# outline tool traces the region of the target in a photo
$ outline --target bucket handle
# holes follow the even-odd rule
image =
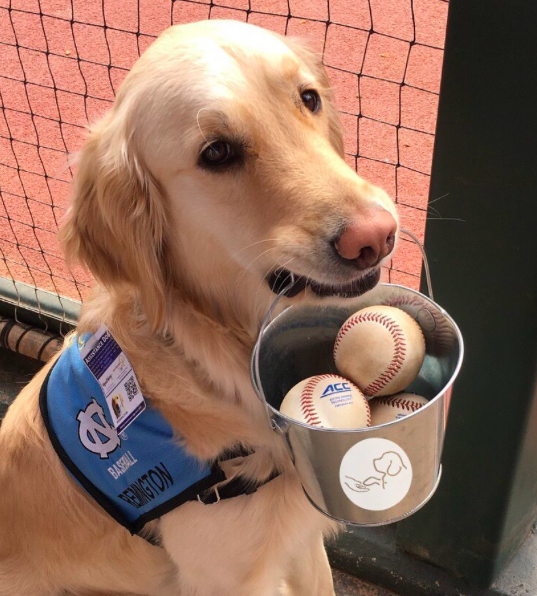
[[[293,273],[289,271],[289,281],[278,294],[269,309],[261,325],[259,333],[252,352],[250,371],[251,381],[255,391],[259,398],[264,404],[267,417],[272,428],[281,434],[284,434],[285,429],[283,429],[271,418],[267,400],[261,383],[259,371],[259,356],[261,344],[265,329],[270,321],[275,308],[283,296],[292,288],[296,281]],[[428,295],[430,299],[434,301],[434,296],[432,286],[429,266],[424,247],[419,240],[413,233],[406,229],[401,228],[400,232],[410,237],[420,250],[422,255],[426,280]]]

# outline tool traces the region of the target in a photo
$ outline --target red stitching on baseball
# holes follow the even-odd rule
[[[413,412],[421,408],[425,404],[420,404],[403,399],[397,398],[393,396],[385,396],[374,399],[377,402],[386,405],[395,405],[403,409]]]
[[[359,323],[364,322],[373,322],[378,323],[385,327],[390,333],[394,342],[394,352],[392,360],[384,372],[376,379],[369,384],[363,391],[364,395],[373,396],[385,387],[396,375],[401,369],[403,365],[406,352],[406,346],[404,334],[400,326],[387,316],[372,312],[368,312],[359,314],[349,319],[340,330],[336,338],[334,346],[334,361],[335,359],[337,350],[344,335],[353,327]]]
[[[365,426],[371,426],[371,424],[372,420],[370,407],[368,401],[365,397],[363,393],[360,392],[364,401],[366,406],[367,416],[367,425]]]
[[[329,375],[318,375],[311,378],[303,389],[301,396],[300,403],[303,415],[309,425],[316,426],[321,425],[321,422],[317,415],[316,409],[313,404],[313,392],[318,382],[325,378],[331,377]]]

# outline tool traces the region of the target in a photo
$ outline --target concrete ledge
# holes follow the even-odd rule
[[[334,567],[373,583],[395,591],[402,596],[537,596],[537,530],[532,531],[499,578],[489,589],[482,589],[471,585],[462,578],[458,578],[443,570],[433,566],[398,549],[396,543],[396,525],[377,528],[348,529],[334,544],[328,546],[330,562]]]

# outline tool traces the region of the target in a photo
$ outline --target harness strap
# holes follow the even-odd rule
[[[262,486],[279,476],[281,473],[274,469],[268,477],[261,481],[253,481],[242,476],[240,474],[225,484],[213,486],[201,492],[189,500],[196,500],[201,503],[206,505],[215,504],[222,500],[228,499],[243,495],[249,495],[254,493]],[[255,450],[239,445],[238,446],[224,450],[218,458],[217,463],[232,460],[241,457],[247,457],[254,454]]]
[[[257,482],[249,480],[239,475],[226,484],[219,487],[213,486],[198,494],[194,497],[189,498],[186,502],[193,501],[197,501],[205,505],[211,505],[216,504],[223,500],[234,498],[243,495],[250,495],[256,492],[260,488],[282,474],[278,470],[273,470],[273,472],[264,480]],[[225,451],[219,459],[219,461],[225,461],[239,457],[245,457],[251,455],[255,452],[241,446],[235,449]],[[161,547],[160,541],[158,537],[151,534],[140,533],[136,534],[154,546]]]
[[[201,503],[207,505],[215,504],[222,500],[228,499],[244,495],[249,495],[255,493],[258,489],[279,476],[281,472],[274,470],[267,478],[259,482],[253,482],[239,475],[223,486],[209,488],[196,496],[196,499],[189,500],[196,500]]]

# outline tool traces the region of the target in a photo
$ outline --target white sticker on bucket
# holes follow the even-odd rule
[[[388,509],[396,505],[408,494],[412,481],[412,467],[409,459],[404,450],[394,442],[380,438],[369,438],[361,441],[349,449],[342,460],[340,468],[340,483],[347,497],[356,505],[366,510],[379,511]]]

